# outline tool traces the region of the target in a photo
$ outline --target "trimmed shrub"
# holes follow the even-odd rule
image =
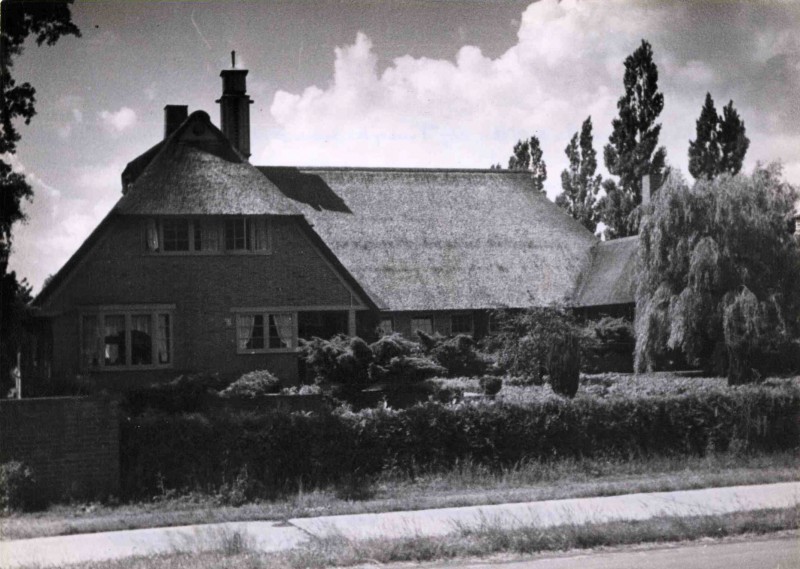
[[[314,338],[309,341],[301,340],[300,354],[314,375],[314,383],[339,383],[351,387],[364,387],[370,382],[369,371],[370,365],[375,359],[369,346],[360,338],[356,337],[350,338],[343,335],[338,335],[328,340]]]
[[[392,358],[386,366],[381,366],[373,365],[370,370],[370,375],[374,381],[387,382],[401,384],[414,384],[430,378],[442,376],[446,374],[447,370],[429,358],[422,356],[401,356]]]
[[[267,370],[257,370],[245,374],[235,381],[218,394],[224,398],[237,398],[252,399],[280,392],[280,381],[277,377]]]
[[[39,495],[35,478],[31,468],[19,461],[10,461],[0,465],[0,511],[31,511],[39,508],[42,504]]]
[[[380,366],[384,366],[388,365],[392,358],[399,357],[416,355],[422,352],[421,345],[406,339],[399,333],[393,333],[382,337],[374,343],[370,345],[370,349],[374,355],[374,363]]]
[[[493,376],[485,376],[480,379],[479,384],[485,395],[493,397],[502,389],[503,383],[502,378]]]
[[[209,395],[227,387],[231,380],[222,379],[219,374],[199,373],[182,375],[167,383],[155,383],[145,387],[132,390],[125,393],[121,402],[121,408],[129,413],[138,414],[147,409],[159,410],[173,413],[196,412],[204,409]]]
[[[152,497],[161,488],[215,492],[227,481],[235,481],[243,467],[266,498],[285,491],[326,486],[357,477],[370,477],[388,470],[411,474],[424,471],[446,470],[465,459],[493,468],[503,468],[523,461],[600,456],[624,458],[679,454],[700,456],[712,449],[723,451],[734,448],[755,452],[788,451],[800,447],[800,388],[796,382],[783,381],[729,388],[714,382],[678,381],[686,390],[656,391],[645,395],[634,386],[599,397],[580,393],[573,400],[546,393],[532,401],[516,402],[481,400],[447,404],[431,401],[400,410],[380,408],[351,412],[341,408],[331,413],[292,413],[280,411],[255,414],[225,412],[174,415],[150,412],[123,422],[121,436],[122,478],[125,495],[130,498]]]
[[[446,369],[450,377],[469,376],[477,377],[485,373],[488,366],[486,358],[478,352],[476,343],[472,337],[461,334],[448,339],[438,335],[431,336],[421,331],[416,331],[429,357]]]
[[[573,334],[567,333],[560,337],[554,338],[551,344],[548,359],[549,382],[554,392],[570,398],[574,397],[578,390],[580,378],[580,348],[578,338]]]

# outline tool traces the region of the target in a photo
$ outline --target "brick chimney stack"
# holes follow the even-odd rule
[[[166,105],[164,108],[164,127],[165,125],[164,136],[165,139],[171,135],[188,117],[188,106],[184,105]]]
[[[644,206],[649,205],[651,198],[651,178],[649,174],[642,177],[642,181],[641,204]]]
[[[223,90],[221,98],[215,102],[220,103],[220,116],[221,130],[237,150],[247,159],[250,155],[250,138],[249,105],[253,103],[246,91],[246,77],[249,70],[233,69],[228,69],[221,72]],[[232,52],[232,63],[235,68],[235,52]]]

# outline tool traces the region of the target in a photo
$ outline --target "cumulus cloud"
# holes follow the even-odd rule
[[[117,135],[135,125],[137,120],[137,115],[133,109],[127,107],[123,107],[113,112],[105,110],[101,111],[98,115],[104,128],[111,133]]]
[[[560,191],[559,173],[566,165],[565,146],[588,114],[593,116],[596,149],[601,156],[622,91],[623,61],[645,38],[652,43],[666,101],[661,141],[667,148],[670,163],[686,170],[688,140],[694,137],[694,124],[707,90],[717,99],[719,109],[731,98],[745,120],[752,142],[747,167],[757,160],[783,159],[788,165],[800,161],[800,115],[796,111],[800,62],[800,12],[786,5],[712,3],[701,7],[678,4],[588,2],[544,0],[530,5],[521,16],[515,45],[497,58],[486,57],[477,46],[463,45],[451,60],[406,56],[395,58],[382,72],[370,38],[359,32],[353,44],[336,48],[332,82],[325,87],[311,86],[299,93],[276,92],[270,110],[279,128],[256,154],[260,162],[275,164],[448,167],[482,168],[499,161],[505,163],[516,140],[535,134],[540,137],[550,176],[545,186],[551,198]],[[790,143],[777,146],[768,142],[778,132],[790,137]]]

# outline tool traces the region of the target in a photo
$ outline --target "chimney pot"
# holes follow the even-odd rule
[[[164,108],[165,127],[164,134],[165,139],[171,135],[188,117],[188,105],[166,105]]]

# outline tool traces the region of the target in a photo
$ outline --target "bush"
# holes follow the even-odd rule
[[[421,356],[400,356],[392,358],[386,366],[373,365],[370,370],[370,375],[374,381],[387,382],[399,384],[414,384],[430,378],[446,375],[447,370],[432,360],[427,357]]]
[[[580,348],[578,338],[573,334],[568,334],[553,339],[548,356],[549,383],[554,392],[570,398],[574,397],[578,390],[580,377]]]
[[[446,339],[438,335],[432,336],[420,331],[416,331],[419,336],[428,356],[447,370],[449,377],[469,376],[476,377],[484,374],[488,366],[486,358],[478,352],[476,344],[473,338],[462,334]]]
[[[138,414],[147,409],[159,410],[174,413],[202,411],[205,407],[208,396],[214,394],[228,385],[231,381],[221,378],[219,374],[203,373],[182,375],[167,383],[156,383],[126,392],[121,402],[121,408],[129,413]]]
[[[485,395],[492,397],[496,395],[502,388],[503,384],[502,378],[493,376],[485,376],[480,379],[480,386],[483,391]]]
[[[497,339],[498,346],[498,363],[512,375],[529,377],[532,384],[542,385],[544,374],[549,372],[548,367],[551,361],[556,362],[551,357],[554,345],[563,345],[571,337],[578,337],[581,333],[571,313],[564,307],[555,305],[548,307],[534,307],[521,312],[498,315],[501,321],[501,331]]]
[[[323,393],[322,388],[318,385],[302,385],[300,386],[292,386],[284,388],[279,392],[283,395],[319,395]]]
[[[326,486],[357,477],[369,477],[390,470],[400,473],[445,470],[466,459],[495,469],[513,465],[521,461],[604,456],[622,458],[681,454],[701,456],[711,448],[722,451],[735,447],[754,452],[787,451],[797,449],[800,441],[800,386],[788,381],[730,388],[713,383],[686,380],[679,382],[686,390],[656,391],[644,394],[636,385],[600,398],[581,393],[572,400],[546,393],[532,401],[515,402],[479,400],[447,405],[431,401],[400,410],[380,408],[351,412],[341,408],[331,413],[291,413],[287,412],[188,414],[147,413],[123,423],[121,435],[122,478],[125,495],[130,498],[150,497],[161,488],[215,492],[227,481],[235,480],[246,465],[248,477],[266,497],[283,491]]]
[[[587,322],[582,331],[580,341],[582,370],[589,373],[608,372],[631,372],[633,368],[633,353],[635,349],[635,343],[634,332],[632,323],[624,318],[614,318],[606,316],[598,320]]]
[[[0,465],[0,511],[31,511],[37,509],[42,505],[39,495],[35,478],[31,469],[20,461],[10,461]]]
[[[257,370],[245,374],[231,384],[218,394],[224,398],[237,398],[252,399],[280,392],[280,381],[277,377],[267,370]]]
[[[388,365],[392,358],[398,357],[418,355],[422,352],[420,344],[408,340],[398,333],[394,333],[382,337],[369,346],[374,356],[374,363],[380,366],[384,366]]]
[[[314,338],[309,341],[301,340],[301,355],[312,372],[316,383],[338,383],[353,387],[363,387],[369,383],[369,368],[374,359],[372,351],[368,345],[361,339],[357,337],[352,338],[342,335],[338,335],[328,340]]]

